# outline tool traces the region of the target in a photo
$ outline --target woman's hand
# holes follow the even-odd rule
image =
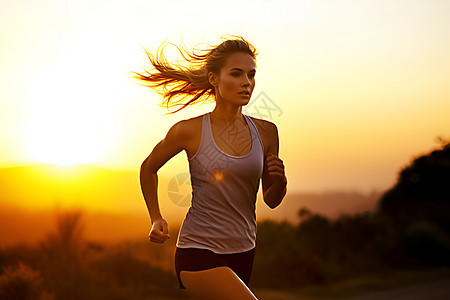
[[[271,153],[268,153],[266,160],[266,164],[269,175],[272,177],[275,182],[282,183],[286,183],[285,170],[285,168],[282,160],[277,156]]]
[[[159,243],[163,243],[169,239],[170,237],[169,232],[168,225],[167,221],[161,218],[152,223],[154,224],[153,225],[149,235],[149,238],[151,242]]]
[[[285,195],[287,191],[287,180],[285,174],[285,168],[282,160],[277,156],[271,153],[268,153],[265,164],[265,170],[263,174],[262,182],[263,186],[263,194],[264,202],[272,209],[277,207],[281,202]]]

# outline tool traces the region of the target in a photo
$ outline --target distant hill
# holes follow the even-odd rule
[[[128,237],[145,236],[148,232],[150,223],[145,204],[140,189],[138,171],[124,171],[104,169],[88,165],[76,165],[69,167],[65,167],[43,164],[26,166],[5,168],[0,168],[0,245],[21,242],[33,242],[41,238],[55,226],[55,213],[74,209],[84,211],[84,219],[88,236],[101,240],[107,240],[111,241]],[[160,193],[161,207],[167,219],[176,220],[183,218],[187,208],[175,206],[171,203],[162,189]],[[166,178],[161,178],[160,183],[162,187],[167,186]]]
[[[11,245],[19,243],[33,244],[44,239],[47,234],[55,231],[58,215],[66,213],[69,210],[27,210],[22,208],[1,204],[0,207],[0,247],[6,245]],[[150,228],[148,217],[144,214],[139,215],[126,213],[120,214],[83,211],[81,220],[86,239],[103,242],[119,242],[119,241],[140,239],[145,241]]]
[[[366,212],[375,212],[378,202],[383,192],[373,192],[367,195],[355,191],[351,192],[345,191],[327,191],[320,193],[305,192],[301,193],[288,193],[280,206],[273,210],[271,210],[260,201],[258,206],[259,210],[259,218],[266,219],[264,218],[279,220],[285,219],[295,224],[300,221],[298,213],[301,208],[305,207],[314,212],[332,219],[334,219],[344,214],[348,215]]]
[[[139,171],[110,170],[88,165],[77,165],[66,167],[44,164],[7,168],[0,168],[0,203],[7,203],[28,209],[38,209],[71,208],[84,209],[92,212],[125,213],[138,214],[142,212],[146,213],[146,207],[141,193],[139,179]],[[168,218],[178,217],[185,214],[186,208],[177,207],[168,201],[167,192],[168,179],[160,176],[159,185],[159,195],[161,204]]]
[[[52,208],[56,206],[67,207],[88,208],[92,210],[111,211],[115,212],[122,211],[135,211],[142,208],[142,203],[139,192],[138,174],[133,172],[108,170],[88,165],[76,165],[68,167],[41,164],[35,165],[6,168],[0,168],[0,186],[1,192],[0,201],[4,203],[11,203],[17,206],[34,209]]]
[[[8,203],[29,209],[40,209],[72,207],[95,211],[121,213],[135,213],[146,210],[140,188],[138,170],[132,171],[109,170],[87,165],[77,165],[69,167],[62,167],[43,164],[8,168],[0,168],[0,203]],[[380,193],[375,192],[369,195],[353,192],[340,191],[317,193],[292,193],[288,192],[286,198],[276,210],[267,209],[260,198],[258,206],[260,217],[270,217],[275,215],[279,218],[296,219],[298,210],[305,206],[313,210],[331,217],[334,217],[342,213],[351,213],[374,209]],[[169,200],[167,193],[169,179],[160,176],[158,193],[162,207],[163,212],[170,217],[179,217],[184,215],[187,208],[177,206]],[[261,187],[258,197],[261,198]]]
[[[134,236],[137,230],[143,230],[144,234],[149,228],[149,219],[140,189],[138,171],[124,171],[104,169],[88,165],[79,165],[64,167],[43,164],[18,167],[0,168],[0,240],[20,241],[29,239],[31,230],[36,238],[53,228],[55,211],[67,209],[80,209],[86,211],[87,231],[93,235],[103,230],[105,239],[113,239],[115,232],[117,237]],[[299,221],[298,212],[304,206],[313,211],[332,218],[344,213],[349,214],[374,210],[380,194],[376,193],[365,195],[355,192],[293,193],[288,192],[282,204],[273,211],[262,202],[260,189],[257,205],[257,220],[270,219],[281,221],[286,220],[295,223]],[[188,208],[175,205],[168,197],[169,178],[160,177],[158,193],[162,212],[175,229],[182,221]],[[190,189],[179,189],[186,194],[190,194]]]

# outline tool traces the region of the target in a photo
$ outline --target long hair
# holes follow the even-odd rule
[[[258,53],[255,47],[241,36],[231,36],[231,38],[222,38],[223,42],[216,46],[211,46],[205,49],[197,49],[195,48],[191,51],[173,44],[167,43],[162,44],[154,55],[145,50],[153,69],[149,70],[144,69],[144,73],[139,73],[135,72],[134,78],[144,82],[144,86],[150,87],[163,96],[163,100],[160,106],[167,108],[170,114],[177,112],[189,105],[215,99],[215,92],[214,87],[210,84],[208,76],[209,72],[219,75],[222,67],[226,64],[226,60],[230,54],[238,52],[249,53],[255,60]],[[184,66],[179,63],[172,63],[168,61],[164,54],[164,50],[167,45],[173,45],[176,47],[184,61],[189,66]],[[170,112],[171,108],[180,107],[176,111]]]

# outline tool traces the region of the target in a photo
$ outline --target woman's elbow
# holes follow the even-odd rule
[[[264,201],[269,208],[274,209],[280,205],[281,201],[276,201],[264,200]]]
[[[146,158],[141,164],[140,168],[140,172],[141,172],[145,171],[148,167],[148,158]]]
[[[151,164],[150,161],[149,157],[147,157],[142,163],[140,168],[140,172],[143,173],[156,173],[156,171],[152,169],[154,169]]]

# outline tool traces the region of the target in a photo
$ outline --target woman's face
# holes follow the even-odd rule
[[[255,86],[256,62],[250,54],[242,52],[232,53],[227,59],[225,66],[220,70],[220,74],[216,79],[215,89],[216,93],[216,98],[220,97],[223,101],[240,106],[248,104]]]

